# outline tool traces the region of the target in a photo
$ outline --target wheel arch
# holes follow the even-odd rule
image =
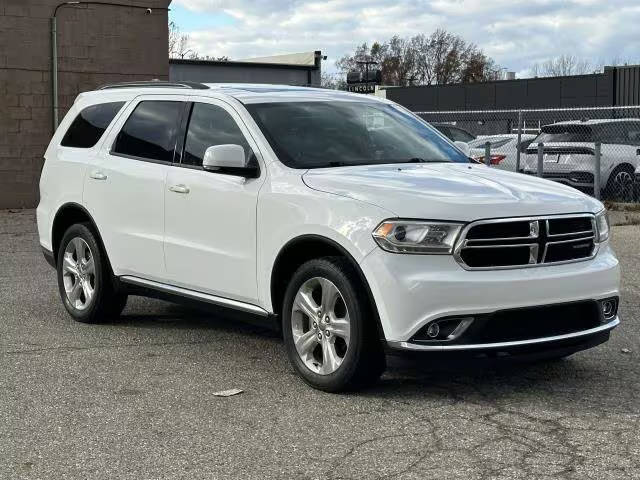
[[[51,228],[51,242],[54,261],[57,265],[57,255],[60,245],[62,239],[66,230],[72,225],[78,223],[88,223],[97,240],[100,247],[107,257],[106,249],[98,228],[92,216],[84,206],[74,202],[67,202],[58,209],[54,217]]]
[[[385,339],[375,300],[368,281],[358,263],[349,251],[333,239],[317,234],[304,234],[289,240],[279,251],[272,268],[270,280],[270,293],[273,312],[279,316],[282,312],[282,305],[288,282],[295,271],[306,261],[326,256],[340,256],[346,258],[356,272],[365,291],[373,314],[379,339]]]

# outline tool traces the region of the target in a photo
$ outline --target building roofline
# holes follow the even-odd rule
[[[312,70],[318,70],[320,66],[316,65],[284,64],[256,62],[234,61],[212,60],[203,60],[181,59],[169,58],[169,64],[184,65],[189,65],[218,66],[260,68],[283,69],[294,69],[307,71]]]

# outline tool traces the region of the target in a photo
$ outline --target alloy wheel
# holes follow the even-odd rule
[[[95,294],[96,288],[96,279],[94,258],[90,248],[85,240],[80,237],[74,237],[67,245],[63,255],[62,272],[65,294],[70,305],[77,310],[82,311],[89,307]]]
[[[613,193],[615,198],[619,200],[625,200],[629,201],[633,200],[634,182],[634,178],[629,172],[625,171],[620,171],[614,176],[613,183],[614,191]]]
[[[336,285],[326,278],[314,277],[303,283],[295,296],[292,308],[291,325],[295,346],[298,353],[305,366],[317,374],[328,375],[336,371],[342,363],[349,347],[350,329],[349,313],[342,295]]]

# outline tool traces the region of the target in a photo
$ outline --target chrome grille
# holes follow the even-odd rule
[[[470,224],[464,229],[456,245],[454,255],[456,259],[464,268],[472,270],[481,270],[532,267],[573,262],[586,260],[595,256],[597,249],[595,216],[591,214],[481,220]]]

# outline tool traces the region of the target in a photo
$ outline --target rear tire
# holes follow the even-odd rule
[[[75,224],[67,229],[60,243],[57,256],[57,269],[59,290],[62,301],[67,311],[74,320],[85,323],[99,323],[111,318],[118,317],[126,305],[127,295],[116,291],[110,266],[106,256],[100,247],[96,236],[88,224]]]
[[[306,262],[294,274],[286,291],[283,304],[283,333],[287,353],[293,366],[307,384],[319,390],[334,392],[357,389],[375,382],[386,368],[385,357],[378,335],[370,302],[357,273],[349,262],[344,257],[324,257]]]

